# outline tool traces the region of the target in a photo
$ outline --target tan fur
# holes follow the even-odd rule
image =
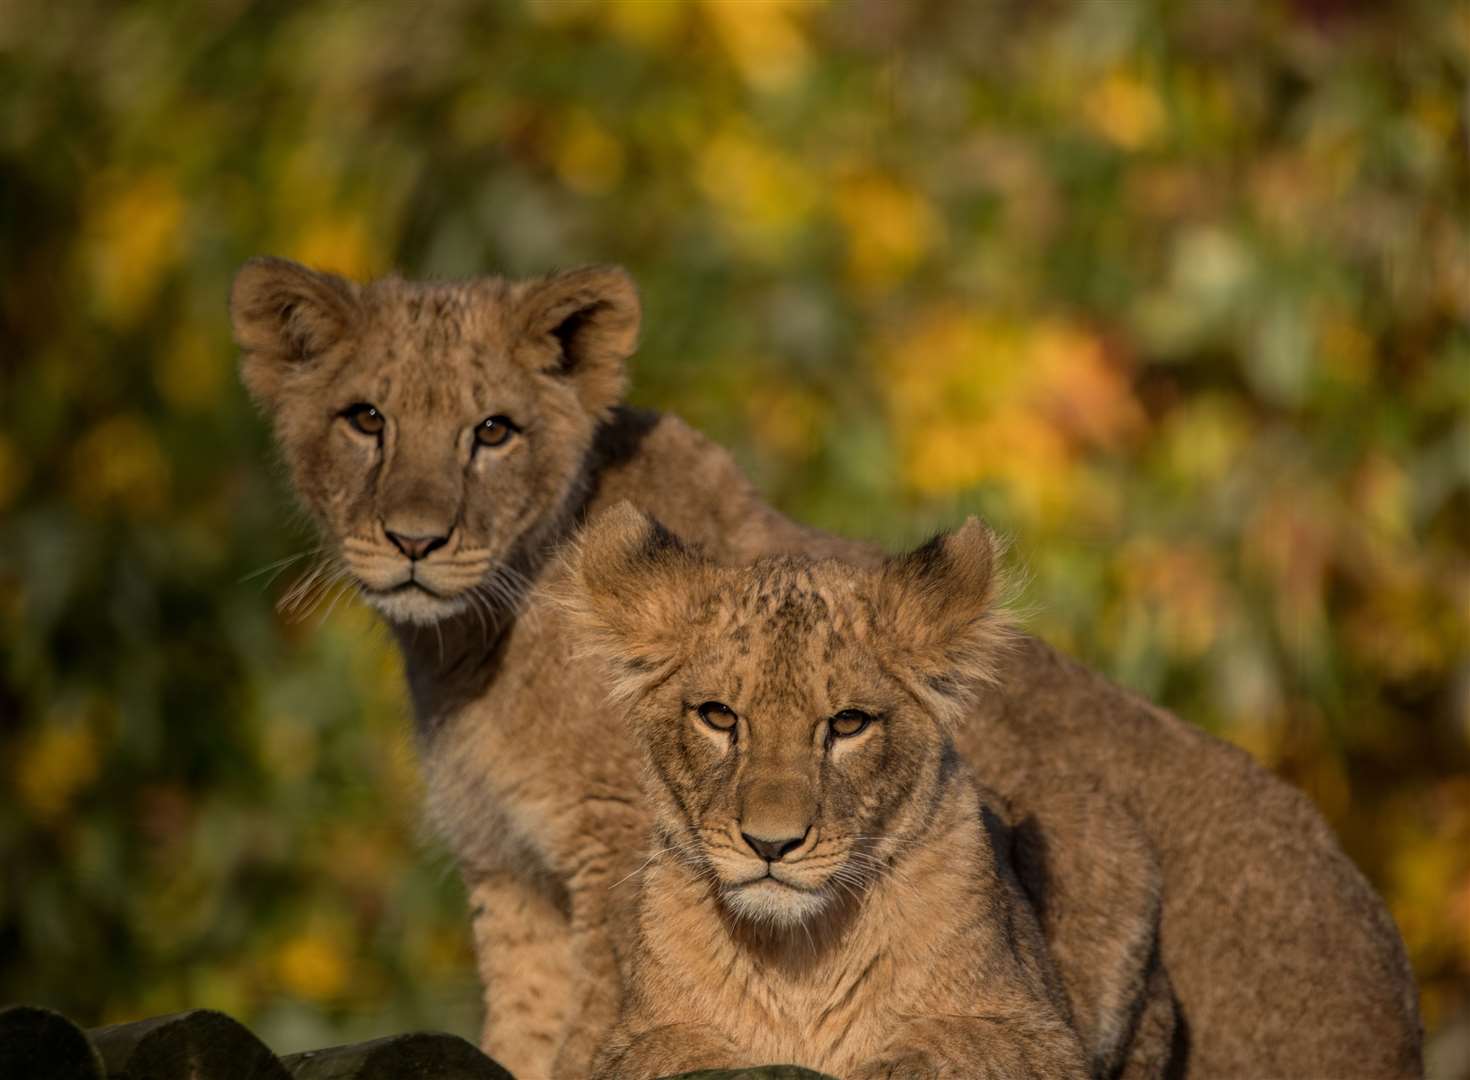
[[[350,285],[274,259],[246,264],[231,303],[246,383],[271,416],[298,493],[371,602],[386,614],[403,651],[427,778],[430,817],[453,849],[472,893],[492,881],[503,902],[484,906],[474,925],[488,995],[484,1045],[524,1079],[582,1075],[619,1002],[612,883],[636,869],[649,824],[633,742],[622,737],[597,666],[570,647],[562,614],[542,601],[558,572],[551,557],[588,514],[627,498],[724,564],[783,552],[875,562],[873,549],[795,525],[764,504],[726,453],[674,419],[613,408],[636,330],[637,301],[625,274],[606,269],[541,280]],[[1183,1016],[1176,1039],[1188,1076],[1415,1076],[1421,1068],[1414,986],[1392,921],[1307,800],[1238,753],[1028,638],[1021,636],[999,662],[996,692],[981,696],[955,735],[962,756],[1023,822],[1094,789],[1139,823],[1163,879],[1159,952]],[[432,527],[453,526],[447,544],[412,568],[383,538],[384,523],[406,509]],[[576,984],[532,994],[523,943],[563,941]],[[491,414],[511,415],[524,431],[504,447],[471,451],[472,427]],[[364,399],[388,416],[382,444],[367,443],[338,413]],[[1049,852],[1052,874],[1087,879],[1079,852],[1060,842]],[[445,595],[399,591],[412,571]],[[505,889],[520,890],[525,902],[504,902]],[[573,316],[552,298],[572,296]]]
[[[1112,798],[1085,782],[1022,815],[1008,800],[1004,812],[1012,823],[1011,854],[1025,891],[1038,912],[1048,950],[1061,976],[1072,1018],[1094,1076],[1158,1077],[1183,1064],[1176,1047],[1177,1020],[1174,995],[1159,954],[1162,879],[1154,849],[1134,818]]]
[[[566,605],[587,640],[610,661],[647,761],[649,794],[656,820],[648,866],[643,871],[634,949],[624,962],[628,994],[619,1024],[605,1044],[595,1074],[608,1080],[647,1080],[699,1067],[791,1062],[845,1077],[885,1077],[902,1061],[905,1076],[1084,1077],[1085,1060],[1034,915],[998,839],[1006,835],[952,746],[955,703],[986,671],[1003,632],[993,603],[995,550],[990,533],[972,519],[960,532],[876,569],[791,557],[763,559],[750,568],[720,568],[687,550],[626,503],[591,525],[574,559]],[[703,718],[713,699],[724,731]],[[836,725],[845,717],[858,726],[845,736]]]

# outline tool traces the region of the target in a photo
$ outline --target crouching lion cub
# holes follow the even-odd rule
[[[486,1012],[481,1044],[524,1080],[581,1079],[622,995],[609,903],[630,890],[608,887],[636,868],[649,817],[632,740],[612,737],[601,676],[569,647],[564,620],[543,601],[559,552],[598,511],[627,498],[726,564],[784,552],[877,563],[877,549],[795,523],[765,502],[729,454],[674,417],[629,409],[621,402],[641,320],[637,292],[626,272],[590,267],[523,282],[491,276],[456,282],[350,281],[274,258],[242,266],[230,298],[244,384],[269,417],[294,490],[322,533],[321,561],[303,575],[296,596],[343,579],[383,615],[403,656],[430,821],[452,850],[467,887]],[[1144,1021],[1117,1007],[1135,984],[1117,980],[1155,948],[1179,1001],[1175,1057],[1186,1077],[1412,1077],[1422,1074],[1416,988],[1393,920],[1308,799],[1244,755],[1033,639],[1020,634],[1002,660],[996,691],[980,697],[956,739],[961,758],[1004,798],[1021,831],[1034,819],[1041,842],[1016,863],[1035,900],[1080,1031],[1103,1077]],[[1141,910],[1126,934],[1090,877],[1091,814],[1069,833],[1055,828],[1081,792],[1095,792],[1134,822],[1156,867],[1155,920]]]
[[[599,1055],[595,1074],[608,1080],[639,1080],[691,1069],[792,1062],[844,1077],[1086,1077],[1089,1067],[1037,920],[1008,859],[1009,834],[952,742],[975,684],[988,678],[1006,624],[996,605],[995,547],[990,532],[974,518],[957,532],[873,568],[795,557],[770,557],[744,568],[715,566],[625,502],[590,526],[572,560],[563,601],[586,646],[609,662],[617,707],[627,707],[643,754],[655,813],[654,851],[643,873],[622,1015]]]

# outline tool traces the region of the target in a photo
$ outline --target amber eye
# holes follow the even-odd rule
[[[717,701],[708,701],[698,706],[697,711],[703,721],[713,729],[723,732],[730,732],[735,728],[737,721],[737,716],[729,707]]]
[[[349,407],[340,414],[344,418],[358,431],[367,435],[377,437],[381,434],[385,426],[385,420],[382,414],[372,405],[365,403],[359,403]]]
[[[829,730],[833,736],[841,738],[848,738],[856,735],[863,731],[873,721],[873,717],[869,714],[857,709],[846,709],[834,715],[829,721]]]
[[[509,418],[502,415],[496,415],[485,420],[476,427],[475,434],[477,445],[492,447],[502,446],[515,434],[520,430]]]

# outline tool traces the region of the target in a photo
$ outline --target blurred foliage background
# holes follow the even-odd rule
[[[774,501],[797,518],[897,546],[975,510],[1014,536],[1035,631],[1237,744],[1311,794],[1394,911],[1420,978],[1435,1075],[1462,1075],[1470,1055],[1470,148],[1466,121],[1470,4],[1449,3],[700,2],[147,3],[13,0],[0,6],[0,259],[0,999],[47,1003],[93,1024],[202,1005],[234,1012],[283,1051],[425,1025],[474,1034],[478,1011],[463,898],[451,864],[418,827],[415,769],[395,655],[370,614],[348,602],[293,624],[272,610],[287,580],[247,576],[312,543],[234,374],[224,297],[241,260],[267,251],[356,275],[532,273],[585,261],[623,261],[642,282],[648,315],[634,398],[678,413],[736,451]]]

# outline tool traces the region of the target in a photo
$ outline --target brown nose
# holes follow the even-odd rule
[[[746,844],[762,858],[770,862],[780,861],[783,857],[800,846],[806,838],[806,831],[801,836],[772,839],[758,837],[742,832],[742,837]]]
[[[400,551],[412,561],[419,560],[448,543],[448,536],[409,536],[385,530],[387,537]]]

